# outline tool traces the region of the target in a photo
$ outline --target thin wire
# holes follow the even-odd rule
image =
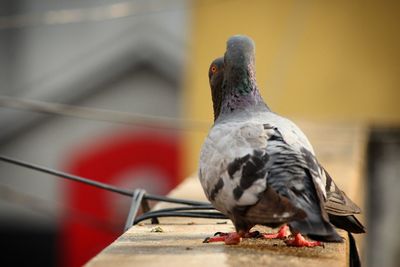
[[[115,123],[138,125],[145,127],[179,130],[191,130],[204,131],[211,127],[209,123],[202,121],[196,121],[160,116],[154,116],[142,114],[136,114],[111,110],[76,106],[57,103],[53,103],[35,100],[17,98],[5,96],[0,96],[0,106],[3,107],[36,112],[48,114],[52,114],[75,117],[85,119],[104,121]]]
[[[52,10],[39,14],[24,14],[9,16],[4,16],[0,17],[0,29],[10,29],[42,25],[60,25],[87,22],[96,22],[112,20],[135,16],[168,11],[179,10],[179,6],[170,4],[177,3],[177,1],[147,1],[137,2],[125,1],[123,2],[107,5],[85,8],[64,9],[56,10]]]
[[[23,14],[7,16],[0,16],[0,30],[11,29],[15,29],[43,25],[61,25],[88,22],[101,22],[138,16],[171,11],[186,10],[191,8],[190,4],[186,4],[180,5],[183,1],[170,1],[160,0],[158,1],[146,1],[136,2],[128,1],[107,5],[85,8],[62,9],[58,10],[52,10],[38,14]],[[218,4],[228,1],[214,1]]]
[[[0,155],[0,160],[20,166],[35,170],[49,174],[59,176],[63,178],[83,183],[99,188],[105,189],[105,190],[117,193],[128,196],[130,196],[133,194],[133,190],[124,189],[104,183],[84,178],[74,175],[59,171],[34,164],[12,158],[6,156]]]
[[[39,197],[17,191],[5,185],[0,184],[0,200],[6,201],[10,203],[18,205],[22,207],[30,209],[45,215],[51,218],[56,218],[57,216],[53,210],[48,205],[47,201]],[[215,210],[214,206],[208,205],[203,206],[167,208],[151,211],[137,217],[133,224],[136,224],[145,220],[160,217],[191,217],[202,218],[223,219],[227,219],[225,216],[217,212],[190,212],[182,213],[182,211],[203,210]],[[78,210],[71,208],[56,202],[54,202],[56,205],[58,210],[70,213],[69,218],[73,218],[99,229],[105,230],[116,233],[120,231],[120,224],[114,224],[108,221],[104,221],[96,217],[83,213]]]
[[[181,207],[167,208],[148,212],[136,218],[133,222],[134,225],[144,220],[161,217],[186,217],[197,218],[220,219],[227,219],[227,217],[221,213],[216,211],[195,211],[198,210],[215,210],[210,203],[205,202],[181,199],[167,197],[148,194],[144,194],[143,199],[152,200],[156,200],[166,202],[189,205],[193,207]],[[51,169],[34,164],[12,158],[0,154],[0,161],[6,162],[31,169],[75,181],[113,192],[132,197],[134,195],[134,191],[117,187],[104,183],[95,181],[78,176]]]
[[[56,218],[57,214],[49,207],[47,201],[39,197],[17,191],[5,185],[0,184],[0,199],[7,202],[18,205],[22,207],[30,209],[45,215],[51,218]],[[120,229],[120,225],[115,224],[110,221],[105,221],[93,216],[89,214],[85,214],[78,210],[61,204],[57,202],[53,202],[53,204],[56,204],[57,210],[66,212],[70,214],[69,218],[73,218],[97,228],[109,231],[116,233]]]
[[[0,155],[0,161],[8,162],[9,163],[38,171],[57,176],[70,180],[76,181],[112,192],[127,196],[132,197],[134,190],[125,189],[108,184],[92,180],[75,175],[70,174],[42,166],[2,155]],[[144,199],[160,201],[172,203],[183,204],[187,205],[200,206],[210,205],[210,203],[200,201],[188,200],[167,197],[149,194],[145,194]]]
[[[160,209],[148,212],[138,217],[134,222],[134,225],[144,220],[160,217],[193,217],[204,218],[223,219],[227,219],[223,214],[216,212],[214,207],[210,205],[205,205],[203,206],[180,207]],[[38,197],[17,191],[5,185],[0,184],[0,199],[20,206],[34,210],[52,218],[56,218],[56,215],[48,205],[46,201]],[[103,221],[96,217],[88,215],[79,211],[65,206],[55,202],[58,210],[67,211],[72,215],[71,217],[95,227],[101,229],[114,232],[118,232],[120,229],[120,225],[109,223],[111,222]],[[191,212],[194,210],[214,210],[214,212]],[[181,213],[182,211],[190,211],[188,212]]]
[[[0,95],[0,107],[36,112],[45,114],[66,116],[84,119],[102,121],[114,123],[125,124],[156,129],[198,131],[206,131],[210,128],[211,124],[205,121],[189,120],[169,117],[148,115],[144,114],[115,111],[106,109],[92,108],[41,101],[29,99],[18,98]],[[351,139],[341,140],[324,138],[320,138],[317,136],[313,136],[309,139],[314,143],[318,142],[340,144],[352,143]],[[328,126],[337,130],[342,128],[346,129],[351,126],[344,126],[336,123],[334,126]]]

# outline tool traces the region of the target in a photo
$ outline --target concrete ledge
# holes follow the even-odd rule
[[[90,261],[87,266],[172,266],[242,266],[246,264],[253,266],[322,266],[327,267],[348,266],[348,248],[347,235],[343,230],[339,233],[345,238],[345,242],[340,244],[334,243],[325,243],[325,248],[299,248],[287,247],[282,240],[255,240],[245,239],[239,245],[227,246],[221,243],[207,244],[202,243],[203,239],[218,231],[227,232],[235,229],[229,220],[217,220],[182,218],[160,218],[160,225],[152,225],[148,223],[137,225],[131,228],[113,243]],[[334,178],[338,185],[362,206],[363,193],[359,189],[362,184],[360,180],[362,176],[366,136],[366,129],[358,125],[344,125],[325,127],[318,124],[305,124],[302,125],[315,147],[320,160]],[[206,200],[197,177],[190,177],[179,186],[171,192],[170,196],[189,199]],[[170,204],[160,203],[155,209],[174,206]],[[274,231],[265,227],[256,227],[263,232],[269,232]],[[157,226],[159,231],[153,231]]]

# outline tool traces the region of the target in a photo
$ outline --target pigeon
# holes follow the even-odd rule
[[[271,111],[261,97],[256,81],[255,72],[255,44],[248,36],[236,35],[229,39],[224,57],[218,58],[211,63],[209,70],[209,78],[214,114],[214,124],[202,146],[199,167],[199,178],[205,194],[214,207],[233,221],[236,232],[230,233],[221,233],[217,236],[206,238],[205,242],[215,242],[222,241],[226,244],[238,244],[243,237],[259,237],[260,233],[250,231],[254,225],[265,225],[273,228],[282,226],[277,234],[260,234],[265,238],[287,238],[286,232],[289,228],[295,238],[286,240],[286,244],[293,246],[304,246],[308,247],[321,246],[323,242],[344,242],[333,226],[355,233],[365,233],[365,228],[354,215],[361,212],[360,208],[341,191],[328,173],[317,160],[312,146],[303,132],[291,121]],[[303,235],[315,240],[311,241],[306,240]],[[348,237],[352,239],[350,232]]]

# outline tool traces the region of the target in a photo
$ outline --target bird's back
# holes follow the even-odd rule
[[[200,178],[204,189],[211,202],[220,210],[232,218],[235,209],[252,206],[259,202],[263,192],[270,187],[282,196],[288,198],[295,207],[306,211],[308,218],[305,223],[293,223],[294,226],[311,235],[316,232],[327,236],[336,241],[338,237],[330,225],[327,213],[331,204],[325,209],[326,203],[334,203],[328,198],[330,197],[334,200],[340,199],[349,204],[349,200],[338,188],[316,159],[312,147],[304,134],[293,122],[274,113],[263,110],[225,117],[216,122],[205,142],[202,149],[200,164]],[[358,208],[352,201],[350,206],[343,203],[339,210],[346,210],[351,214],[359,212]],[[319,226],[309,228],[310,225]]]

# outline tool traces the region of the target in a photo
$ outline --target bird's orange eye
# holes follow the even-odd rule
[[[212,66],[211,67],[211,72],[214,73],[217,71],[217,67],[214,65]]]

